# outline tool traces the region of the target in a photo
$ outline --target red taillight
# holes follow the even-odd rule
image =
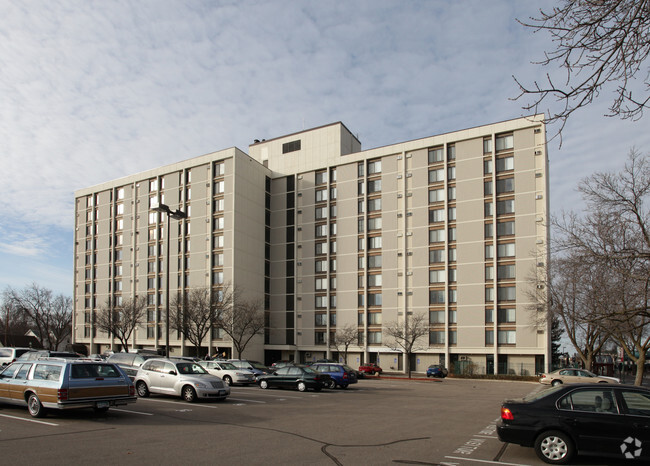
[[[58,389],[57,391],[57,395],[58,401],[67,401],[68,399],[68,389]]]
[[[506,420],[510,420],[510,421],[514,420],[514,418],[513,414],[508,408],[504,407],[502,407],[501,410],[501,419]]]
[[[343,374],[343,379],[347,379],[348,378],[348,374],[346,373]]]

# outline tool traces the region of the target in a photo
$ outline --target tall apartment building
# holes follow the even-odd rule
[[[530,374],[548,369],[551,337],[544,307],[538,304],[548,260],[548,164],[545,130],[541,114],[362,151],[360,141],[340,122],[273,139],[253,142],[247,154],[234,147],[77,191],[75,221],[74,342],[87,344],[92,352],[120,349],[117,340],[93,327],[95,315],[108,301],[147,295],[148,314],[131,339],[131,348],[160,348],[165,346],[165,273],[170,273],[170,296],[197,287],[233,286],[263,303],[267,329],[246,348],[245,357],[270,363],[284,358],[304,362],[327,357],[342,357],[334,342],[345,331],[358,335],[347,351],[350,366],[373,361],[388,369],[403,370],[406,361],[386,329],[407,328],[422,315],[426,334],[417,340],[410,363],[413,370],[424,371],[429,364],[442,363],[457,371]],[[203,352],[233,354],[231,342],[215,327],[203,343]],[[187,219],[173,220],[167,233],[165,215],[153,210],[160,203],[187,213]],[[191,354],[195,348],[174,330],[171,335],[172,355]],[[166,259],[165,240],[172,246]]]

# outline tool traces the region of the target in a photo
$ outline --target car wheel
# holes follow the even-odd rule
[[[227,375],[222,378],[224,379],[222,379],[225,384],[229,386],[232,384],[232,378],[229,376]]]
[[[138,381],[136,389],[137,389],[137,393],[139,397],[148,397],[150,393],[145,382],[141,381]]]
[[[28,399],[28,409],[29,413],[32,417],[39,418],[46,416],[46,410],[43,406],[36,394],[32,393]]]
[[[259,384],[260,388],[265,389],[269,388],[268,387],[268,382],[265,380],[261,380]]]
[[[297,387],[298,391],[303,392],[307,390],[306,384],[303,382],[301,381],[297,383]]]
[[[534,448],[536,453],[541,460],[550,464],[565,464],[573,458],[575,451],[572,440],[564,433],[559,431],[547,431],[538,436],[535,442]]]
[[[192,402],[196,401],[197,396],[195,391],[193,387],[187,385],[183,387],[182,392],[182,398],[186,401],[191,403]]]
[[[328,388],[333,389],[337,388],[336,387],[336,382],[334,380],[330,380],[328,383]]]
[[[557,386],[563,383],[561,382],[563,381],[557,380],[553,380],[551,384],[553,386]]]

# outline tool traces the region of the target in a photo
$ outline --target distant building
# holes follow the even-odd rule
[[[540,114],[362,151],[360,142],[341,122],[251,144],[248,154],[234,147],[76,191],[75,196],[75,275],[73,343],[85,343],[93,354],[117,347],[119,341],[94,329],[94,314],[111,298],[147,295],[148,316],[132,339],[134,349],[164,347],[165,235],[170,234],[170,295],[196,287],[217,287],[227,282],[264,301],[267,329],[246,349],[246,357],[270,363],[282,359],[305,361],[338,356],[331,344],[338,329],[356,327],[359,339],[350,347],[348,361],[352,366],[374,361],[388,370],[404,370],[403,356],[393,350],[383,329],[393,322],[401,323],[420,313],[428,316],[428,338],[423,338],[410,367],[423,372],[429,364],[442,363],[457,371],[532,374],[547,370],[550,358],[550,330],[543,320],[546,310],[536,304],[535,296],[545,292],[543,286],[548,254],[548,163],[544,124]],[[217,327],[204,343],[204,352],[232,354],[232,344]],[[188,213],[187,219],[172,220],[170,231],[165,233],[166,216],[152,210],[161,203]],[[171,337],[172,355],[191,354],[194,347],[174,331]]]

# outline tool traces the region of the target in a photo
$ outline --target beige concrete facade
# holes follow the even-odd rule
[[[189,213],[188,219],[170,224],[170,292],[228,282],[265,301],[267,330],[246,349],[246,357],[270,363],[284,358],[305,362],[328,357],[344,358],[333,342],[344,329],[356,329],[359,339],[348,347],[348,362],[353,368],[364,362],[377,362],[386,369],[404,370],[405,360],[386,333],[388,326],[401,325],[419,315],[425,315],[429,333],[416,342],[410,368],[423,372],[429,364],[443,363],[455,371],[531,373],[547,370],[551,336],[534,296],[545,291],[537,286],[548,260],[548,176],[545,131],[541,116],[512,120],[363,151],[359,140],[340,122],[250,145],[248,155],[234,147],[76,192],[74,342],[88,344],[93,352],[116,347],[116,341],[93,329],[93,314],[112,296],[152,295],[147,321],[138,329],[131,345],[135,348],[163,347],[163,316],[164,268],[154,266],[164,260],[165,217],[150,210],[160,201]],[[205,351],[231,351],[231,345],[216,329],[204,343]],[[190,354],[194,348],[173,332],[173,354]]]

